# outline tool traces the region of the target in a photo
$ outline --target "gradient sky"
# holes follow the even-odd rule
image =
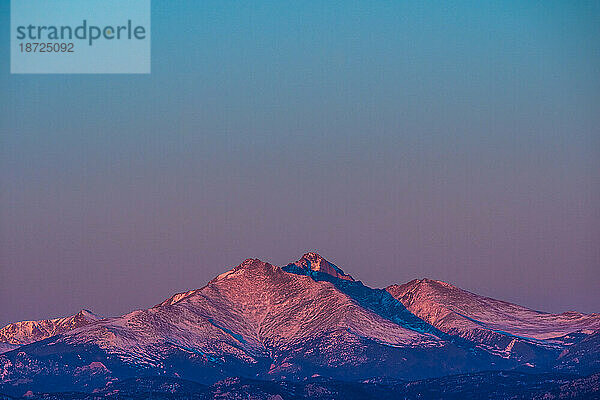
[[[0,325],[18,320],[65,316],[84,308],[108,316],[154,305],[175,292],[201,287],[214,276],[252,256],[280,265],[296,260],[306,250],[315,250],[369,286],[381,287],[423,277],[443,280],[475,292],[547,311],[600,312],[600,2],[494,2],[318,1],[152,1],[152,75],[9,75],[9,1],[0,2],[0,213]]]

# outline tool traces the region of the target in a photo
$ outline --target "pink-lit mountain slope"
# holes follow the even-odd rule
[[[367,338],[377,343],[393,347],[440,347],[445,344],[437,337],[405,328],[361,307],[328,282],[316,282],[308,277],[289,274],[277,267],[254,259],[248,259],[239,266],[219,276],[201,289],[176,295],[149,310],[140,310],[115,318],[110,318],[71,334],[67,334],[57,340],[72,344],[93,342],[108,353],[116,355],[124,361],[156,367],[162,365],[162,359],[174,349],[200,355],[209,360],[233,357],[244,363],[256,364],[261,359],[270,359],[270,372],[286,370],[289,354],[279,355],[278,350],[284,348],[289,351],[298,347],[298,355],[309,356],[314,349],[302,347],[302,343],[325,335],[339,337],[351,343]],[[339,349],[333,348],[330,354],[322,354],[323,357],[339,358]]]
[[[102,318],[87,310],[81,310],[76,314],[68,317],[34,321],[24,321],[8,324],[0,330],[0,342],[18,346],[31,343],[73,330],[97,321]]]
[[[504,357],[513,357],[524,359],[531,357],[532,348],[562,350],[576,343],[600,328],[600,314],[583,314],[575,312],[567,312],[560,314],[553,314],[532,310],[521,306],[471,293],[444,282],[426,279],[412,281],[406,284],[389,286],[386,290],[412,313],[447,334],[455,335],[478,344],[489,351]]]
[[[591,334],[598,326],[598,315],[565,314],[554,315],[479,296],[437,281],[415,281],[383,290],[369,288],[315,253],[307,253],[301,259],[282,268],[254,259],[248,259],[238,266],[216,277],[202,288],[177,294],[148,309],[137,310],[125,315],[86,323],[74,330],[46,332],[46,338],[0,355],[0,393],[24,393],[23,389],[43,391],[92,391],[128,378],[144,376],[165,376],[207,383],[234,376],[263,379],[303,380],[318,376],[344,380],[385,379],[414,379],[491,370],[529,369],[538,373],[560,369],[571,373],[596,372],[598,354],[582,356],[588,350],[597,348],[597,336]],[[14,336],[8,339],[25,343],[25,336]]]
[[[264,379],[302,379],[316,375],[348,379],[360,379],[375,376],[406,378],[426,377],[486,369],[490,368],[490,358],[478,356],[425,330],[413,329],[411,322],[405,324],[403,317],[392,320],[362,305],[330,282],[315,280],[309,276],[286,272],[280,268],[256,259],[248,259],[238,266],[218,276],[201,289],[178,294],[149,309],[134,311],[123,316],[105,319],[70,332],[0,355],[0,376],[8,389],[18,391],[13,386],[32,378],[36,387],[45,388],[60,383],[62,390],[85,390],[129,377],[152,375],[166,375],[207,383],[230,376],[258,377]]]

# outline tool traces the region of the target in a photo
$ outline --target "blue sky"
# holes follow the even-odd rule
[[[217,274],[251,256],[278,264],[290,262],[313,249],[373,287],[424,277],[444,280],[473,291],[547,311],[600,312],[599,193],[600,73],[600,6],[598,2],[380,2],[329,2],[152,1],[152,73],[148,75],[10,75],[9,70],[9,1],[0,1],[0,51],[7,56],[0,65],[0,305],[0,323],[71,314],[84,307],[109,316],[152,305],[176,291],[200,287]]]

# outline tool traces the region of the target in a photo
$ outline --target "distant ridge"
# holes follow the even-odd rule
[[[23,345],[35,342],[59,334],[65,333],[71,330],[84,326],[102,319],[102,317],[98,316],[86,309],[82,309],[77,313],[68,317],[34,321],[22,321],[9,324],[0,329],[0,342],[8,343],[14,345]]]

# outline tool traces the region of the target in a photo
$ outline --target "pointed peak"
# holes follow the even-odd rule
[[[418,284],[438,285],[449,289],[457,289],[456,287],[451,284],[448,283],[443,281],[426,278],[421,278],[423,279],[417,279],[416,282]]]
[[[261,271],[266,272],[278,270],[278,267],[263,261],[257,258],[247,258],[238,265],[229,269],[215,277],[202,288],[189,290],[184,292],[180,292],[173,295],[160,303],[151,308],[173,305],[183,300],[202,292],[203,289],[226,279],[234,279],[237,277],[241,276],[247,271]]]
[[[257,258],[247,258],[238,265],[222,273],[213,279],[211,282],[217,281],[225,278],[233,276],[237,271],[253,269],[266,266],[270,266],[270,264],[263,261]]]
[[[302,270],[306,272],[311,272],[311,271],[324,273],[340,279],[354,281],[352,276],[345,274],[344,271],[315,252],[307,252],[297,261],[288,266],[294,265]]]
[[[95,314],[89,310],[85,309],[81,309],[78,313],[74,315],[74,317],[78,317],[83,318],[90,321],[94,321],[102,319],[102,317]]]
[[[315,252],[306,252],[301,258],[301,260],[304,259],[317,262],[320,261],[326,261],[321,255]]]
[[[235,276],[236,272],[253,270],[274,271],[280,268],[267,262],[261,260],[257,258],[249,258],[244,260],[241,264],[223,273],[216,277],[213,281],[222,279],[222,278]]]
[[[234,271],[242,269],[249,269],[263,267],[269,267],[273,268],[275,267],[270,264],[271,263],[265,262],[257,258],[249,258],[244,260],[241,264],[234,268],[232,271]]]
[[[249,259],[245,259],[239,266],[240,267],[250,266],[254,265],[258,263],[265,264],[264,262],[257,258],[247,258]]]
[[[406,283],[402,284],[394,284],[387,287],[386,290],[392,294],[397,293],[403,293],[407,291],[422,290],[458,290],[462,291],[463,290],[453,285],[443,281],[426,278],[419,279],[414,279]]]

